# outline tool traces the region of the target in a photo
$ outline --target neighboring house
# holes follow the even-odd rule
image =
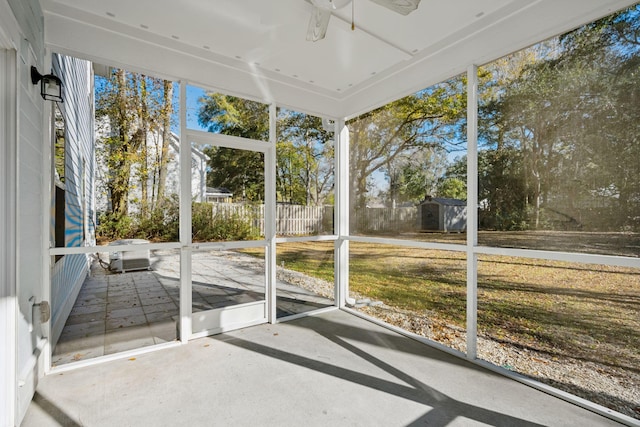
[[[421,231],[440,231],[449,232],[453,231],[457,232],[466,231],[467,219],[466,201],[448,198],[437,198],[427,197],[418,207],[418,226]]]
[[[205,201],[209,203],[231,203],[233,198],[233,193],[226,188],[222,187],[206,187],[206,196]]]
[[[207,200],[207,189],[206,185],[208,156],[200,150],[191,146],[191,195],[192,201],[203,202]],[[167,172],[165,186],[165,196],[175,195],[179,194],[180,186],[180,173],[178,165],[178,161],[180,146],[180,139],[173,131],[170,136],[168,155]],[[105,212],[110,210],[110,196],[108,186],[108,170],[103,157],[97,160],[96,181],[96,208],[98,212]],[[131,173],[129,199],[129,214],[136,213],[139,205],[138,201],[142,198],[141,184],[138,172],[138,167],[134,166]],[[153,159],[156,155],[156,148],[161,146],[159,142],[162,137],[162,129],[148,131],[147,140],[147,159]],[[108,124],[102,124],[96,131],[96,141],[98,152],[102,151],[101,139],[107,136],[109,128]],[[149,175],[148,182],[148,188],[154,188],[153,177]]]
[[[95,246],[94,168],[95,164],[94,135],[94,79],[90,62],[62,55],[53,54],[52,59],[53,73],[61,78],[64,102],[56,104],[52,108],[55,127],[53,134],[54,156],[52,170],[54,175],[52,193],[52,217],[50,235],[52,246],[59,247]],[[71,254],[56,257],[51,276],[51,339],[54,346],[58,339],[89,270],[90,265],[89,256],[84,254]]]

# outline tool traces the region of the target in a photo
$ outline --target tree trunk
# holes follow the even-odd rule
[[[149,203],[148,186],[149,172],[148,161],[147,138],[149,127],[149,115],[147,105],[147,98],[146,77],[141,74],[140,87],[140,97],[138,100],[138,113],[140,125],[138,134],[140,149],[141,147],[140,158],[140,166],[139,173],[141,189],[141,212],[145,217],[148,212]]]
[[[116,71],[116,113],[111,119],[116,123],[112,123],[112,127],[116,129],[119,137],[117,141],[111,144],[110,155],[112,165],[109,183],[111,199],[111,208],[113,213],[119,216],[123,216],[128,214],[128,200],[130,169],[129,137],[128,133],[130,125],[129,121],[126,88],[126,75],[124,70],[121,69]]]
[[[162,146],[159,158],[159,175],[158,182],[157,201],[161,202],[165,195],[166,181],[167,177],[168,151],[171,134],[171,123],[172,107],[173,89],[172,82],[164,80],[163,85],[164,90],[163,101],[162,115],[161,119],[162,123]]]

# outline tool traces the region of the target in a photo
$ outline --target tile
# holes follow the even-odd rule
[[[108,278],[108,282],[109,288],[118,289],[125,289],[134,286],[133,281],[132,279],[127,277],[123,278],[119,277],[114,277],[112,276]]]
[[[132,287],[133,288],[119,289],[112,289],[110,288],[107,295],[110,298],[119,298],[124,297],[137,296],[138,292],[136,288]]]
[[[153,297],[141,296],[141,304],[144,306],[155,305],[167,303],[173,303],[173,299],[169,296],[159,296]]]
[[[52,366],[57,366],[68,363],[98,357],[104,355],[104,335],[100,335],[98,336],[58,343],[55,348],[52,357]]]
[[[258,301],[260,300],[257,296],[245,293],[243,294],[239,294],[232,297],[232,299],[235,303],[240,304]]]
[[[65,325],[61,335],[60,340],[64,340],[68,338],[86,337],[87,336],[102,333],[104,333],[105,329],[105,324],[104,320],[99,320],[94,322],[81,323],[72,325]]]
[[[193,313],[210,310],[214,308],[211,304],[205,301],[206,302],[196,302],[192,303],[192,313]]]
[[[74,306],[86,306],[106,303],[106,298],[94,298],[88,297],[90,298],[78,298],[75,303]]]
[[[224,296],[212,296],[206,297],[206,295],[203,299],[207,302],[212,304],[216,304],[222,301],[233,301],[233,297],[226,295]]]
[[[106,311],[107,313],[118,310],[124,310],[134,308],[140,308],[142,304],[138,303],[117,303],[115,304],[107,304],[107,308]]]
[[[132,305],[137,304],[135,305],[140,305],[140,300],[138,296],[136,295],[131,295],[129,296],[115,297],[111,297],[107,299],[108,304],[117,304]]]
[[[150,290],[142,292],[138,292],[140,296],[150,297],[167,296],[167,291],[163,289],[165,288],[159,287],[158,289]]]
[[[134,281],[137,288],[144,287],[150,288],[157,287],[161,287],[162,285],[158,279],[154,277],[154,278],[149,279],[137,280]]]
[[[107,333],[112,330],[116,329],[120,329],[140,326],[142,325],[146,326],[147,323],[146,318],[143,313],[142,315],[126,317],[119,317],[106,320],[106,329]]]
[[[154,312],[146,314],[146,319],[149,324],[157,323],[161,323],[167,321],[171,321],[172,317],[179,315],[178,309],[174,311],[164,311]]]
[[[144,313],[141,307],[128,307],[128,308],[109,310],[107,310],[107,319],[115,319],[122,318],[139,316],[144,315]]]
[[[167,321],[150,325],[151,334],[154,340],[154,344],[159,344],[167,342],[174,341],[178,339],[178,329],[176,321],[172,320],[171,321]]]
[[[220,301],[208,303],[211,307],[211,309],[213,309],[231,306],[238,304],[238,302],[231,300],[220,300]]]
[[[89,323],[101,321],[105,322],[104,321],[106,317],[106,310],[96,312],[81,314],[72,314],[68,317],[65,325],[74,325],[84,323]]]
[[[108,285],[107,281],[102,279],[98,280],[93,279],[95,280],[90,281],[86,281],[83,285],[82,289],[88,291],[93,291],[97,292],[106,291]]]
[[[53,355],[59,355],[75,351],[79,351],[104,345],[104,334],[97,334],[86,337],[75,337],[63,339],[60,339],[53,350]]]
[[[94,304],[96,305],[82,306],[74,306],[71,311],[69,315],[78,315],[82,314],[95,313],[104,312],[106,309],[106,304]]]
[[[146,325],[108,331],[105,338],[104,354],[111,354],[124,351],[143,347],[153,345],[155,344],[150,328]]]
[[[105,290],[103,291],[85,290],[84,289],[79,292],[77,299],[89,299],[106,298],[107,296],[107,291]]]
[[[158,277],[158,280],[162,285],[167,286],[179,286],[180,281],[179,280],[178,278],[172,278],[162,277]]]
[[[178,312],[178,306],[172,302],[164,303],[145,306],[142,307],[144,313],[147,314],[159,312],[164,312],[171,313]]]
[[[228,294],[224,289],[220,288],[209,288],[201,289],[203,288],[197,290],[203,297],[212,296],[227,296]]]

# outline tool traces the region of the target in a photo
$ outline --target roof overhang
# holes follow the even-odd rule
[[[307,22],[312,6],[304,0],[220,0],[213,2],[206,0],[137,0],[133,3],[126,0],[41,0],[45,18],[45,41],[53,51],[171,79],[180,79],[205,88],[280,105],[329,118],[349,118],[464,72],[471,64],[480,65],[636,3],[630,0],[463,0],[446,2],[431,0],[422,0],[418,10],[407,16],[397,15],[366,0],[356,1],[356,31],[350,29],[351,7],[334,11],[325,40],[310,42],[305,40]]]

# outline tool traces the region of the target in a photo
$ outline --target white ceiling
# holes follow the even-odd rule
[[[324,40],[309,42],[305,40],[307,25],[313,6],[304,0],[42,0],[46,27],[46,39],[52,49],[122,66],[168,75],[233,93],[281,103],[307,111],[332,117],[352,116],[464,71],[471,63],[480,64],[634,3],[627,0],[423,0],[417,10],[407,16],[399,15],[368,0],[355,0],[355,31],[351,31],[352,6],[335,11]]]

